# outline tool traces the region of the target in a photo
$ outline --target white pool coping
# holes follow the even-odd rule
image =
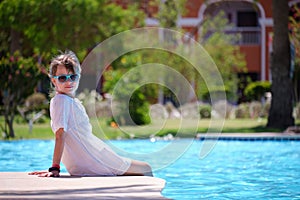
[[[251,141],[257,141],[261,140],[270,141],[300,141],[300,134],[296,133],[275,133],[271,132],[267,133],[266,132],[262,133],[213,133],[205,134],[201,133],[197,134],[195,138],[199,140],[232,140]]]
[[[165,180],[156,177],[138,176],[128,176],[106,177],[81,177],[69,176],[68,174],[64,174],[60,177],[56,178],[51,177],[49,178],[44,178],[33,175],[28,175],[27,172],[0,172],[0,199],[76,199],[166,199],[161,193],[165,185]]]

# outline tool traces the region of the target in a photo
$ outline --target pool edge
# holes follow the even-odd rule
[[[161,194],[165,186],[166,182],[164,179],[154,177],[140,176],[134,176],[100,177],[76,177],[65,174],[58,178],[43,178],[32,175],[27,175],[27,172],[0,172],[0,199],[44,199],[81,199],[85,198],[102,199],[168,199]]]

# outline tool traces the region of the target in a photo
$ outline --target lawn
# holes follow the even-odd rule
[[[92,119],[91,123],[93,127],[93,131],[96,136],[103,139],[132,138],[148,138],[152,135],[159,136],[163,136],[169,134],[175,135],[181,137],[194,137],[198,133],[206,133],[210,124],[211,124],[209,132],[219,132],[220,129],[224,133],[243,133],[266,132],[279,132],[283,130],[265,128],[268,119],[232,119],[224,121],[224,125],[222,130],[223,121],[219,120],[201,119],[198,124],[198,120],[182,120],[177,119],[157,120],[146,126],[123,126],[114,128],[107,124],[107,119]],[[48,118],[45,123],[35,124],[34,123],[32,131],[30,134],[28,124],[24,123],[15,123],[14,126],[16,137],[15,139],[53,139],[54,137],[50,127],[50,121]],[[4,120],[0,120],[1,124]]]

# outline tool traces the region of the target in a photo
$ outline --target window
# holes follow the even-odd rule
[[[238,11],[237,14],[237,26],[240,27],[257,27],[258,25],[258,20],[257,13],[254,11]]]

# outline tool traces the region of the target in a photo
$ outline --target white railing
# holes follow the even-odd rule
[[[225,30],[226,34],[232,34],[239,35],[239,39],[236,43],[236,44],[241,45],[259,45],[261,42],[261,31],[260,27],[235,27],[233,28]]]

